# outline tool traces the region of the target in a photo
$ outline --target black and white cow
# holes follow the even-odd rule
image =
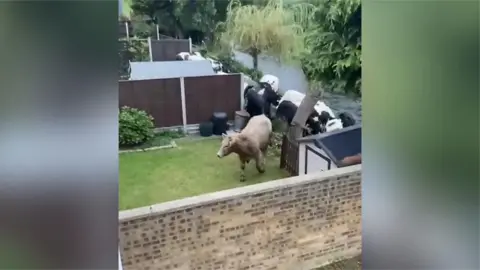
[[[338,117],[341,121],[344,127],[352,126],[356,124],[356,121],[352,115],[353,114],[351,114],[347,112],[343,112],[339,114]]]
[[[296,113],[298,108],[297,105],[290,101],[286,100],[283,100],[278,106],[276,112],[277,117],[278,117],[284,120],[290,125]],[[313,134],[317,134],[322,132],[322,127],[319,121],[318,120],[318,113],[314,110],[307,119],[306,123],[306,127],[310,129],[312,135]]]
[[[330,132],[332,131],[341,129],[350,126],[354,125],[356,122],[352,115],[347,112],[343,112],[338,115],[338,118],[330,119],[325,126],[325,128],[326,132]]]
[[[259,94],[257,92],[254,87],[255,86],[249,85],[245,88],[244,93],[244,100],[245,102],[244,109],[249,113],[250,117],[263,114],[264,113],[265,103],[263,97]]]
[[[356,122],[352,115],[347,112],[343,112],[339,114],[337,119],[331,109],[323,102],[319,100],[314,107],[314,111],[311,116],[317,116],[319,121],[321,125],[321,132],[329,132],[340,129],[350,126],[354,125]],[[284,101],[289,101],[298,106],[300,105],[302,101],[305,96],[306,95],[295,90],[289,90],[281,97],[280,104]]]
[[[298,106],[300,106],[301,102],[305,98],[305,94],[300,92],[296,90],[287,90],[283,95],[281,98],[280,102],[287,100],[292,102]],[[330,117],[335,118],[335,115],[331,108],[328,106],[322,101],[319,101],[315,104],[314,109],[318,112],[319,116],[323,112],[329,113]]]
[[[329,121],[333,119],[335,119],[326,111],[322,111],[320,115],[319,116],[319,122],[324,126],[326,126],[328,122]]]
[[[264,114],[271,119],[270,106],[277,106],[281,96],[275,92],[272,88],[270,84],[266,83],[260,83],[260,89],[261,90],[257,91],[254,86],[247,85],[244,91],[244,96],[245,104],[244,108],[250,115],[252,117],[256,115]]]
[[[262,89],[259,93],[261,93],[261,95],[264,101],[264,112],[267,117],[271,119],[272,119],[270,111],[271,111],[271,106],[278,106],[280,101],[281,97],[272,87],[269,83],[260,82],[259,84]]]

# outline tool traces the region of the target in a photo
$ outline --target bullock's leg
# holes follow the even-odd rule
[[[240,175],[240,181],[243,182],[245,181],[245,172],[246,162],[249,162],[244,159],[240,159],[240,166],[241,170]]]
[[[266,144],[261,150],[263,157],[263,159],[265,159],[267,155],[267,151],[270,144]],[[273,144],[273,139],[272,142]]]
[[[256,163],[256,167],[259,173],[264,173],[265,171],[265,158],[262,152],[260,150],[255,159]]]

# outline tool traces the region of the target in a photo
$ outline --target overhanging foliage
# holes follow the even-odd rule
[[[309,81],[314,81],[321,82],[324,88],[331,91],[339,91],[361,95],[361,5],[360,0],[325,0],[327,1],[318,2],[314,9],[314,13],[313,17],[314,23],[310,23],[306,32],[305,41],[305,46],[308,47],[308,52],[302,56],[302,63],[303,69]]]
[[[203,32],[207,37],[211,35],[216,23],[215,19],[218,17],[216,15],[215,0],[204,0],[192,2],[191,0],[132,0],[131,8],[132,8],[134,14],[145,15],[152,19],[153,22],[159,25],[160,31],[162,34],[175,37],[184,38],[187,33],[194,30]]]
[[[296,13],[291,9],[285,8],[282,0],[269,0],[266,5],[243,5],[239,0],[232,0],[227,9],[226,21],[218,24],[217,29],[223,33],[219,36],[220,46],[230,49],[233,43],[236,49],[247,52],[255,58],[261,53],[272,56],[286,62],[297,59],[303,53],[304,47],[303,37],[304,33],[302,26],[297,21]]]
[[[149,61],[149,52],[148,41],[144,39],[119,39],[119,56],[120,60],[119,77],[120,79],[125,80],[130,77],[130,68],[129,61]]]

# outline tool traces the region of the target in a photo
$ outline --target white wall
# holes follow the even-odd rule
[[[325,171],[329,170],[328,164],[330,161],[330,169],[337,168],[335,164],[331,161],[323,150],[315,146],[313,142],[301,142],[299,145],[299,175],[308,174],[321,171]],[[307,150],[307,146],[320,154],[320,155],[316,154],[311,150]],[[307,163],[307,171],[305,174],[305,163]],[[305,156],[306,151],[308,156]]]
[[[121,254],[119,250],[118,254],[119,268],[117,269],[122,270],[123,270],[123,266],[121,260]]]

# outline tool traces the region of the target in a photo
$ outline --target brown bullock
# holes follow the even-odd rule
[[[341,160],[342,167],[347,166],[355,165],[363,163],[362,162],[362,157],[360,152],[359,154],[351,156],[348,156]]]
[[[232,153],[236,153],[238,156],[240,161],[241,169],[240,181],[245,181],[245,166],[251,159],[255,160],[257,170],[261,173],[265,173],[265,162],[266,152],[272,136],[272,124],[269,118],[262,114],[263,115],[258,115],[251,118],[244,129],[240,133],[231,135],[222,134],[223,138],[220,149],[217,153],[218,158],[222,158]]]

